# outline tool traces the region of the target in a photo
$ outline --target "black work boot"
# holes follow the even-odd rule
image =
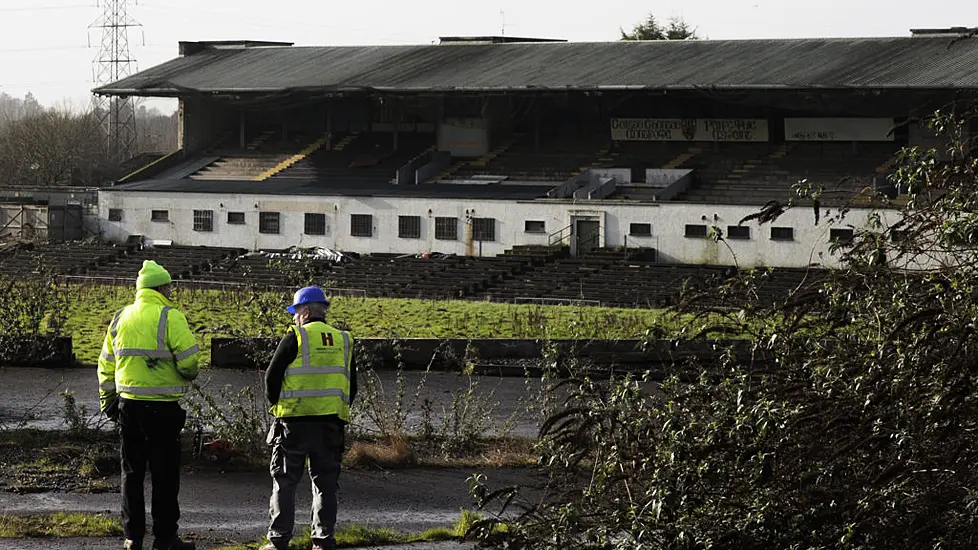
[[[194,542],[188,541],[183,541],[178,537],[175,536],[168,539],[155,539],[153,545],[153,550],[196,550],[196,546]]]

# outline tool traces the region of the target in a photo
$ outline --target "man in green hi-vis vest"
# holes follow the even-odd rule
[[[341,462],[345,441],[345,426],[350,420],[350,405],[357,393],[357,382],[352,339],[349,333],[337,329],[324,322],[329,303],[321,287],[304,287],[295,293],[292,305],[287,308],[295,323],[280,341],[265,376],[267,398],[272,405],[271,412],[276,418],[268,437],[272,450],[270,469],[273,480],[273,489],[270,501],[270,524],[267,536],[269,542],[262,550],[285,550],[294,530],[295,494],[307,457],[313,494],[311,535],[314,550],[332,549],[336,547],[334,532],[337,514],[337,493]]]
[[[135,302],[117,312],[108,329],[98,362],[98,375],[101,410],[121,427],[121,474],[122,515],[126,549],[141,549],[146,529],[144,494],[144,480],[148,464],[152,479],[153,550],[194,550],[194,543],[182,541],[177,535],[180,512],[178,502],[181,451],[180,434],[185,424],[186,414],[177,401],[189,391],[192,380],[197,377],[199,348],[184,316],[170,299],[171,278],[169,273],[154,261],[146,260],[137,276]]]

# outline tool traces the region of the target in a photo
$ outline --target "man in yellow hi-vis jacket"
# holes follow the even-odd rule
[[[122,497],[122,515],[126,549],[141,549],[146,529],[143,487],[147,462],[152,473],[153,550],[193,550],[196,546],[177,537],[179,513],[178,499],[181,449],[180,434],[185,424],[186,414],[177,401],[189,391],[191,382],[197,377],[199,348],[184,316],[170,299],[171,275],[155,262],[147,259],[137,275],[135,302],[116,313],[106,335],[98,364],[101,411],[121,425]]]
[[[267,535],[269,542],[262,550],[285,550],[293,534],[296,490],[307,458],[313,494],[311,536],[314,550],[334,549],[336,544],[334,533],[337,514],[337,492],[341,461],[345,442],[345,425],[350,421],[350,405],[356,394],[357,385],[352,338],[349,333],[337,329],[324,322],[329,302],[321,288],[307,287],[296,292],[292,305],[287,310],[295,322],[280,342],[266,373],[266,395],[271,404],[276,421],[269,435],[269,444],[273,446],[270,469],[273,479],[273,490],[270,502],[271,523]]]

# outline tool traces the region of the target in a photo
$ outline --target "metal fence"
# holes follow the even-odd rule
[[[595,306],[600,307],[603,303],[598,300],[579,299],[559,298],[546,298],[524,297],[517,297],[513,299],[513,303],[534,303],[542,305],[559,305],[582,306]]]
[[[231,291],[256,290],[264,292],[283,292],[290,293],[296,291],[295,287],[282,285],[235,283],[229,282],[202,280],[179,280],[174,280],[174,286],[194,290],[224,290]],[[131,286],[135,284],[135,277],[89,276],[61,276],[60,280],[66,283],[79,284],[91,284],[121,286]],[[345,288],[335,288],[325,287],[326,294],[335,297],[352,297],[364,299],[368,297],[367,291],[363,289]]]

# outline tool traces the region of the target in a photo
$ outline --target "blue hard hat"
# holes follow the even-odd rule
[[[287,308],[287,312],[294,315],[296,306],[311,303],[323,303],[328,307],[330,303],[326,297],[324,292],[320,287],[314,286],[310,286],[299,289],[294,296],[293,304]]]

